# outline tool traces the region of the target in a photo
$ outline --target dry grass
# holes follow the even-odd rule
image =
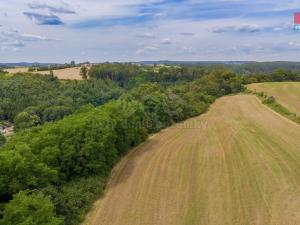
[[[80,67],[76,67],[72,68],[69,68],[57,70],[53,70],[54,76],[58,78],[58,79],[67,80],[82,80],[82,78],[80,75]],[[19,67],[21,68],[7,69],[6,70],[6,71],[12,74],[15,74],[19,72],[28,72],[28,68],[24,67]],[[33,72],[34,74],[49,75],[50,73],[50,71],[41,71],[37,72]]]
[[[300,115],[300,82],[272,82],[268,83],[259,83],[251,84],[247,86],[250,90],[260,92],[264,92],[269,96],[274,96],[279,103],[288,109],[293,113]]]
[[[15,68],[5,69],[5,71],[11,74],[22,73],[28,72],[28,67],[17,67]]]
[[[206,114],[165,130],[155,136],[122,159],[113,171],[104,197],[96,202],[93,209],[85,221],[84,225],[213,225],[293,225],[300,224],[300,126],[279,115],[260,103],[256,97],[251,95],[239,95],[219,99]]]

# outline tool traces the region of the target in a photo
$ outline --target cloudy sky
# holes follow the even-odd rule
[[[66,62],[71,60],[96,62],[111,61],[167,60],[254,60],[258,61],[287,60],[300,61],[300,32],[293,31],[293,14],[300,11],[300,0],[138,0],[8,0],[0,0],[0,62],[38,61],[43,62]]]

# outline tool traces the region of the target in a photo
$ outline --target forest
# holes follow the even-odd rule
[[[147,67],[128,64],[103,64],[94,66],[89,73],[89,79],[81,81],[60,81],[51,76],[43,76],[27,74],[18,74],[13,76],[1,75],[0,90],[0,119],[14,122],[16,133],[5,140],[0,135],[0,143],[2,147],[0,151],[0,225],[26,224],[35,225],[73,225],[80,224],[91,205],[102,193],[111,170],[121,157],[136,146],[145,141],[148,136],[161,130],[173,124],[206,112],[211,104],[219,97],[244,91],[244,85],[252,82],[265,81],[299,80],[299,74],[295,72],[280,70],[264,74],[239,75],[227,69],[219,68],[209,69],[195,66],[179,67]]]
[[[65,116],[71,114],[81,106],[83,105],[90,104],[97,106],[101,105],[112,99],[118,98],[122,94],[122,89],[113,82],[109,80],[77,81],[60,81],[56,78],[52,76],[45,76],[33,75],[29,74],[18,74],[14,76],[8,76],[4,74],[0,75],[0,96],[1,100],[0,105],[0,120],[6,120],[15,124],[15,128],[19,130],[42,124],[46,122],[53,121],[61,119]]]

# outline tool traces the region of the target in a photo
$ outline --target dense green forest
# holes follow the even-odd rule
[[[0,75],[0,96],[1,100],[0,105],[0,120],[6,120],[12,122],[14,122],[16,130],[23,129],[47,122],[61,119],[66,115],[71,114],[81,106],[89,103],[95,106],[99,106],[112,99],[116,99],[121,95],[122,91],[120,87],[110,80],[64,81],[60,81],[56,78],[51,76],[43,76],[27,74],[18,74],[14,76]]]
[[[146,61],[141,63],[145,65],[153,65],[162,64],[171,66],[178,65],[176,66],[191,67],[189,66],[198,67],[212,68],[217,67],[224,67],[233,71],[236,73],[241,74],[265,73],[272,72],[279,68],[286,70],[300,71],[300,62],[280,61],[265,62],[245,61]]]
[[[142,66],[131,64],[106,63],[93,66],[89,72],[89,77],[99,79],[110,79],[118,83],[122,86],[134,86],[141,83],[148,82],[155,82],[167,84],[171,84],[175,82],[186,81],[192,81],[203,76],[207,71],[203,67],[195,66]]]
[[[263,73],[254,73],[247,75],[245,75],[243,76],[244,84],[256,83],[265,82],[273,82],[292,81],[300,81],[300,72],[298,71],[289,70],[285,70],[281,68],[279,68],[271,72]]]
[[[227,65],[227,69],[228,68],[232,69],[235,72],[239,74],[245,74],[264,73],[270,73],[280,68],[284,70],[296,71],[300,71],[300,63],[298,62],[287,62],[281,61],[283,62],[277,61],[279,62],[248,62],[236,65]]]
[[[89,72],[89,77],[99,79],[110,79],[122,86],[134,86],[146,82],[157,82],[161,84],[172,84],[180,82],[189,82],[202,77],[208,74],[212,71],[219,70],[229,70],[242,76],[244,84],[256,82],[285,81],[289,80],[292,81],[300,81],[300,63],[290,62],[264,62],[260,63],[256,62],[247,62],[249,63],[235,64],[223,64],[217,63],[213,64],[205,63],[188,65],[184,64],[180,64],[173,66],[162,65],[146,66],[140,66],[132,64],[114,64],[106,63],[93,66]]]
[[[106,181],[111,170],[121,157],[134,147],[146,140],[149,134],[154,133],[177,122],[204,113],[217,98],[226,95],[240,92],[244,90],[243,84],[261,81],[299,80],[300,76],[295,72],[280,70],[264,74],[238,75],[231,71],[223,68],[210,69],[195,66],[177,67],[158,67],[140,66],[128,64],[104,64],[91,67],[89,74],[89,79],[82,81],[60,81],[51,76],[44,76],[25,74],[20,74],[13,76],[1,75],[0,86],[0,110],[1,119],[15,122],[17,132],[7,140],[0,136],[0,172],[0,225],[15,225],[19,224],[42,225],[72,225],[79,224],[94,200],[102,194]]]

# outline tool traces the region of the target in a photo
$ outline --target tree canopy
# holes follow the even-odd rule
[[[55,210],[54,206],[49,197],[44,196],[42,193],[31,193],[28,191],[22,191],[15,195],[12,201],[8,203],[5,207],[3,219],[0,222],[1,225],[63,225],[63,219],[55,215]]]
[[[59,81],[58,79],[51,76],[44,76],[25,74],[20,74],[10,77],[0,76],[0,120],[7,120],[11,122],[15,122],[16,129],[19,130],[47,122],[62,119],[64,116],[69,115],[74,112],[80,107],[89,103],[95,106],[99,106],[112,99],[118,98],[122,94],[122,89],[113,82],[108,80],[104,80],[68,81]]]

